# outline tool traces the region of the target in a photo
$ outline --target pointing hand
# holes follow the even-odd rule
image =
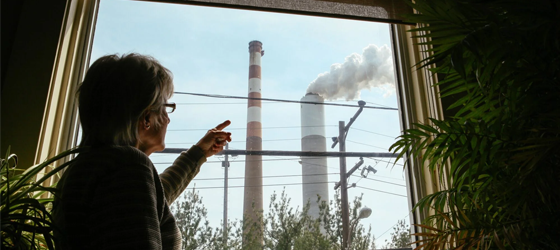
[[[217,153],[221,152],[226,144],[231,141],[231,133],[223,131],[222,130],[232,123],[228,120],[224,121],[224,122],[209,130],[206,134],[196,145],[202,149],[204,153],[207,158]]]

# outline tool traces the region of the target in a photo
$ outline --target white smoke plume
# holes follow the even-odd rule
[[[369,44],[363,51],[362,55],[354,53],[346,57],[344,63],[337,63],[332,65],[329,72],[322,73],[308,86],[307,93],[311,92],[318,94],[327,100],[334,100],[342,98],[349,100],[354,100],[360,98],[360,91],[364,89],[379,88],[383,89],[387,91],[385,95],[391,94],[395,89],[392,55],[390,48],[386,45],[379,47],[373,44]]]

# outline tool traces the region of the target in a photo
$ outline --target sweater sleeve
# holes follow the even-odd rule
[[[192,146],[189,150],[182,152],[172,165],[159,175],[163,187],[168,206],[171,205],[187,187],[193,178],[199,173],[201,165],[206,161],[203,151],[197,146]]]

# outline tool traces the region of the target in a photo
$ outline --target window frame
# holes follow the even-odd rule
[[[76,147],[77,143],[79,120],[75,95],[78,85],[82,80],[89,65],[97,16],[100,0],[68,0],[58,46],[52,75],[35,159],[35,163],[39,163],[65,150]],[[438,87],[433,84],[437,81],[437,77],[429,72],[429,68],[420,68],[416,65],[426,57],[427,45],[416,45],[422,42],[415,32],[409,32],[414,26],[402,24],[390,24],[390,32],[394,58],[397,92],[402,131],[412,128],[414,123],[423,123],[428,122],[430,117],[438,119],[444,117]],[[423,197],[440,189],[437,178],[421,168],[419,162],[420,156],[407,155],[406,177],[409,207],[410,209]],[[411,224],[419,224],[428,214],[415,211],[410,214]],[[419,232],[420,228],[412,225],[412,233]],[[45,184],[49,185],[57,181],[55,176]],[[254,10],[270,11],[255,6]],[[344,17],[348,19],[361,20],[357,18]],[[192,4],[187,1],[181,4]],[[208,7],[215,7],[208,3]],[[316,16],[308,13],[305,15]],[[205,5],[198,3],[194,5]],[[157,2],[152,0],[142,0]]]
[[[34,163],[38,164],[66,150],[76,147],[79,122],[77,109],[76,94],[78,84],[83,78],[87,69],[89,62],[98,8],[100,0],[68,0],[66,5],[53,68],[42,123]],[[50,186],[58,181],[58,177],[54,176],[45,181],[44,185]],[[38,180],[44,172],[37,175]],[[47,167],[44,171],[51,171]]]

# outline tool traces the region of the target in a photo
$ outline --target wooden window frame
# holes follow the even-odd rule
[[[82,80],[88,67],[90,59],[97,14],[100,0],[68,0],[58,46],[48,95],[35,159],[35,163],[39,163],[65,150],[75,147],[77,143],[78,127],[79,122],[77,112],[76,93],[78,85]],[[426,57],[427,47],[416,45],[421,42],[418,38],[414,38],[410,31],[414,26],[394,23],[390,26],[395,68],[397,91],[402,130],[410,128],[416,123],[426,123],[429,117],[439,119],[443,117],[442,105],[439,98],[439,89],[433,85],[437,80],[436,76],[430,73],[428,68],[417,69],[417,63]],[[408,156],[406,174],[408,185],[409,209],[426,195],[438,191],[437,178],[422,170],[418,164],[419,156]],[[417,211],[410,213],[412,224],[418,224],[427,216]],[[183,4],[205,5],[199,2],[194,3],[185,0]],[[268,9],[260,9],[256,6],[253,10],[271,11]],[[412,227],[412,233],[418,232],[419,228]],[[359,18],[345,17],[339,17],[348,19],[363,20]],[[216,5],[210,4],[205,4],[211,7]],[[314,13],[304,13],[309,16]]]

